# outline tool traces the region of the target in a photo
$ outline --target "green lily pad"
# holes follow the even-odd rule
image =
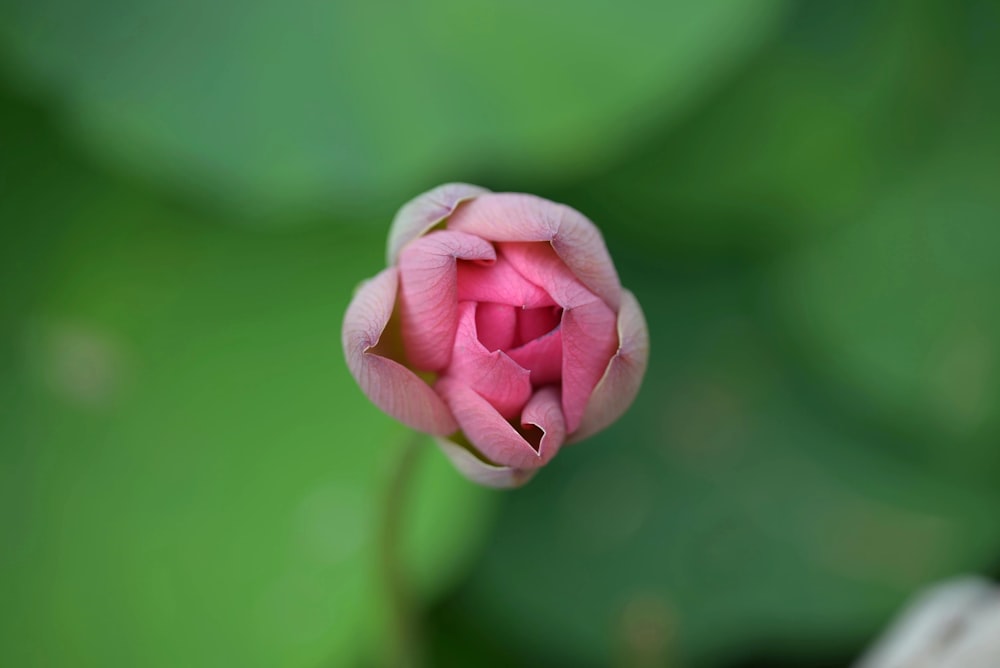
[[[4,194],[0,201],[1,231],[4,336],[0,339],[0,525],[4,537],[0,565],[4,603],[0,631],[0,664],[15,666],[299,666],[379,664],[386,660],[386,594],[378,567],[378,534],[387,484],[407,433],[370,405],[346,370],[339,343],[340,320],[355,283],[378,270],[383,249],[381,233],[346,235],[332,227],[287,234],[252,233],[161,203],[87,169],[26,113],[19,116],[7,101],[2,108],[3,136],[28,137],[0,155]],[[428,442],[416,468],[405,511],[404,568],[422,601],[437,595],[462,572],[483,537],[491,496],[467,483]]]
[[[853,0],[837,3],[800,3],[786,26],[728,85],[680,122],[647,139],[639,155],[559,197],[574,202],[598,220],[615,220],[638,239],[712,250],[721,247],[766,252],[821,232],[859,215],[880,198],[887,183],[901,177],[934,146],[939,135],[955,123],[956,110],[973,102],[961,96],[966,87],[978,84],[980,92],[995,89],[991,72],[976,83],[969,80],[969,64],[996,62],[995,41],[977,33],[1000,18],[989,3],[892,3]]]
[[[599,166],[697,100],[772,31],[783,13],[783,0],[706,0],[697,3],[644,0],[625,8],[610,2],[491,3],[442,0],[414,4],[233,2],[207,4],[189,1],[147,0],[124,3],[105,0],[82,6],[68,0],[39,0],[0,7],[0,38],[23,78],[61,101],[64,119],[93,150],[130,170],[168,180],[194,194],[207,193],[257,214],[279,207],[343,207],[388,213],[404,198],[458,174],[530,174],[558,182]]]
[[[1000,172],[1000,142],[984,131],[993,125],[969,123],[976,132],[961,131],[961,137],[948,141],[860,219],[847,222],[823,239],[802,248],[774,274],[773,291],[794,342],[818,372],[854,395],[854,403],[875,419],[894,424],[905,436],[904,452],[940,468],[991,478],[1000,471],[1000,312],[1000,225],[996,222],[1000,204],[996,175]]]

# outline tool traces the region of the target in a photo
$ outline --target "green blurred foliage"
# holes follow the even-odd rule
[[[914,161],[921,161],[954,125],[968,123],[970,113],[996,92],[995,63],[1000,54],[989,28],[1000,20],[993,2],[803,2],[780,35],[747,62],[745,71],[719,94],[675,124],[667,126],[636,155],[560,196],[582,198],[592,215],[626,226],[635,238],[654,239],[663,244],[716,252],[732,249],[768,253],[864,215],[882,197],[888,185],[907,176]],[[966,147],[979,140],[968,135]]]
[[[1000,217],[1000,143],[986,136],[984,145],[964,143],[935,151],[912,170],[912,174],[885,192],[883,198],[856,223],[839,229],[795,252],[775,274],[775,293],[784,308],[788,330],[821,371],[846,390],[854,390],[886,428],[906,435],[900,454],[917,459],[939,471],[994,483],[1000,467],[1000,360],[996,343],[1000,342]]]
[[[382,665],[387,661],[386,602],[375,546],[388,477],[406,434],[364,400],[340,361],[339,321],[354,284],[379,270],[388,216],[406,197],[449,178],[532,192],[572,204],[601,224],[625,284],[639,296],[650,322],[654,355],[645,387],[632,411],[609,431],[564,452],[526,488],[498,496],[464,483],[434,451],[425,454],[408,509],[405,567],[430,615],[424,628],[431,665],[643,666],[836,665],[859,650],[914,590],[954,573],[995,568],[1000,554],[1000,188],[999,4],[987,0],[782,3],[717,0],[705,3],[405,3],[392,10],[358,3],[213,5],[9,0],[0,6],[0,280],[0,665]]]
[[[0,643],[3,665],[185,666],[344,666],[384,653],[385,604],[376,548],[385,487],[406,432],[379,413],[357,390],[341,359],[338,327],[353,285],[381,262],[381,233],[347,235],[319,227],[291,234],[248,234],[94,172],[51,136],[52,129],[8,101],[3,106],[2,181],[3,374],[0,378],[0,489],[4,537],[0,560],[4,591]],[[425,598],[453,582],[486,527],[489,495],[458,477],[437,452],[425,454],[407,507],[406,573]]]
[[[206,188],[246,211],[277,210],[291,206],[327,209],[331,204],[389,215],[403,198],[424,185],[483,168],[563,180],[601,164],[641,137],[659,121],[687,107],[776,26],[784,0],[705,0],[695,3],[640,0],[623,7],[619,2],[562,0],[545,3],[447,0],[414,3],[253,1],[235,4],[164,0],[68,2],[64,0],[21,0],[0,11],[0,33],[19,66],[63,104],[70,122],[98,153],[195,191]]]

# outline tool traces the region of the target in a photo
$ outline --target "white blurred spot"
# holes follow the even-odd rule
[[[861,660],[855,668],[997,668],[1000,664],[1000,590],[985,580],[968,578],[939,585],[921,594]]]

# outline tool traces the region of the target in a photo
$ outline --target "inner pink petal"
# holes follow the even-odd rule
[[[557,329],[541,337],[535,339],[521,346],[508,351],[508,355],[520,366],[530,371],[530,380],[534,387],[549,384],[559,383],[562,376],[563,346],[563,339],[561,329]]]
[[[479,303],[476,312],[476,326],[479,340],[488,351],[505,350],[513,346],[519,325],[518,314],[522,309],[514,306],[489,302]]]
[[[512,266],[516,272],[530,283],[541,287],[559,305],[565,308],[570,308],[599,299],[582,284],[556,253],[551,244],[547,242],[505,242],[496,244],[498,258],[497,264],[503,263]]]
[[[458,301],[490,302],[530,308],[555,305],[553,298],[536,284],[528,280],[509,263],[499,256],[496,261],[488,264],[479,262],[458,262]]]
[[[458,306],[458,326],[450,365],[445,372],[445,376],[472,389],[495,407],[497,411],[507,419],[513,419],[518,415],[531,395],[532,390],[529,371],[519,365],[501,350],[490,352],[479,339],[476,324],[477,304],[470,302],[461,302]]]
[[[543,463],[548,462],[556,453],[565,440],[566,435],[565,422],[561,407],[558,389],[552,386],[540,388],[532,397],[526,405],[521,420],[524,439],[539,453]]]
[[[434,386],[450,409],[464,434],[475,448],[493,464],[523,469],[535,469],[545,463],[544,454],[554,454],[563,440],[559,428],[558,414],[554,414],[543,401],[534,402],[530,415],[526,409],[523,419],[533,425],[540,423],[537,428],[552,432],[551,446],[543,437],[538,450],[520,434],[511,423],[511,418],[505,418],[478,393],[473,391],[459,380],[444,377]]]
[[[550,332],[558,326],[562,315],[562,309],[557,307],[544,307],[531,309],[520,309],[517,315],[517,324],[516,341],[518,345],[529,342]]]
[[[551,245],[577,278],[595,294],[616,311],[620,302],[621,287],[609,255],[599,231],[586,217],[571,208],[530,195],[511,193],[488,193],[476,198],[457,210],[448,220],[448,229],[462,230],[496,242],[543,242]]]

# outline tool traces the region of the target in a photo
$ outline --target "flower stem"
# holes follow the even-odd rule
[[[404,517],[407,504],[407,494],[413,480],[414,474],[425,436],[413,431],[409,439],[400,452],[388,485],[382,520],[382,532],[380,538],[380,566],[386,592],[388,596],[392,648],[391,652],[392,666],[400,668],[422,668],[423,662],[420,621],[416,603],[405,577],[403,547]]]

